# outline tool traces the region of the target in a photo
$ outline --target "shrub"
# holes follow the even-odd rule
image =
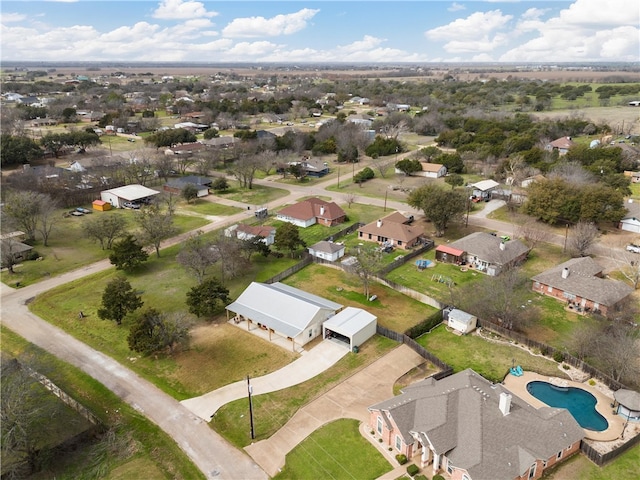
[[[559,351],[555,351],[553,354],[553,358],[556,362],[560,363],[564,361],[564,355],[563,353]]]
[[[402,454],[397,454],[395,457],[398,462],[401,465],[405,465],[403,464],[407,463],[407,459],[406,455]]]
[[[590,379],[588,382],[588,383],[590,386],[594,386],[596,385],[596,381],[594,379]]]
[[[414,478],[414,480],[428,480],[428,479],[425,475],[419,474],[421,475],[416,475]]]
[[[434,476],[432,480],[445,480],[445,478],[441,475],[438,474]]]
[[[563,363],[562,368],[566,370],[570,369],[570,366],[566,364],[564,364]]]
[[[407,467],[407,473],[411,476],[413,477],[415,475],[419,472],[419,468],[417,465],[413,464],[412,464]]]
[[[382,443],[384,441],[382,440],[384,439],[380,438],[378,439],[379,443]]]

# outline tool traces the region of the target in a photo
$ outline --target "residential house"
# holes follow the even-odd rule
[[[300,163],[302,167],[308,176],[315,177],[322,177],[328,174],[330,170],[327,162],[316,158],[304,158]]]
[[[590,257],[580,257],[571,259],[532,277],[532,289],[537,292],[557,299],[567,303],[568,307],[578,312],[593,312],[601,314],[606,317],[617,304],[633,293],[634,289],[625,283],[617,280],[603,278],[603,268]]]
[[[10,237],[0,239],[0,248],[2,252],[1,259],[1,267],[4,268],[11,264],[15,264],[28,258],[33,247],[27,244],[21,242],[15,238]]]
[[[420,162],[422,168],[421,172],[418,172],[413,175],[419,176],[423,176],[429,178],[439,178],[445,176],[447,173],[447,168],[443,165],[434,163],[424,162]]]
[[[570,137],[566,136],[567,137],[561,137],[551,142],[545,146],[545,150],[550,151],[557,151],[560,156],[565,155],[571,147],[575,145],[575,144]]]
[[[322,324],[342,309],[342,305],[279,282],[268,284],[252,282],[235,301],[226,307],[228,317],[230,312],[235,314],[237,321],[247,321],[247,329],[260,328],[269,332],[269,341],[274,334],[285,338],[291,341],[293,349],[304,345],[318,336],[322,333]]]
[[[408,217],[399,212],[394,212],[389,215],[363,226],[358,229],[358,238],[362,240],[371,241],[378,243],[383,247],[396,247],[408,249],[421,243],[424,238],[424,233],[420,228],[411,225],[413,219],[413,215]]]
[[[403,389],[400,395],[369,407],[370,417],[369,424],[384,445],[409,458],[420,455],[419,463],[423,469],[431,465],[432,473],[445,472],[452,480],[535,480],[541,478],[546,470],[579,451],[584,431],[567,410],[547,407],[536,409],[499,384],[493,384],[472,370],[468,369],[439,380],[431,377]]]
[[[241,140],[236,138],[232,136],[219,136],[221,137],[216,137],[209,139],[204,139],[199,141],[205,146],[220,149],[224,149],[228,148],[233,147],[235,143],[241,142]]]
[[[485,200],[486,199],[490,199],[493,191],[496,190],[499,185],[499,183],[493,180],[486,180],[480,181],[473,184],[469,185],[472,189],[472,194],[477,198]]]
[[[168,148],[164,151],[165,155],[192,155],[199,152],[203,151],[206,147],[202,143],[198,142],[194,142],[192,143],[188,143],[176,145]]]
[[[622,230],[636,233],[640,233],[640,203],[635,202],[630,200],[626,205],[627,211],[625,215],[620,221],[618,227]]]
[[[504,240],[496,236],[483,232],[476,232],[450,243],[448,246],[453,249],[465,252],[461,256],[463,263],[468,264],[470,268],[474,268],[491,276],[496,276],[506,269],[521,263],[527,258],[530,249],[519,240]]]
[[[344,222],[346,215],[343,209],[334,202],[328,202],[318,198],[313,197],[291,205],[287,206],[283,208],[277,213],[276,218],[278,220],[292,223],[300,227],[305,228],[317,223],[327,226],[333,226]]]
[[[224,230],[225,236],[237,238],[241,240],[250,240],[258,237],[262,237],[262,242],[269,246],[273,244],[275,240],[275,235],[276,231],[275,227],[262,225],[249,225],[240,223],[230,226]]]
[[[173,179],[171,179],[163,186],[163,190],[175,194],[180,194],[186,185],[193,185],[197,190],[197,196],[198,198],[206,196],[209,194],[209,189],[212,185],[212,181],[210,178],[192,175]]]
[[[345,252],[345,245],[343,244],[326,241],[322,241],[318,242],[308,248],[309,254],[315,257],[330,261],[336,261],[344,256]]]

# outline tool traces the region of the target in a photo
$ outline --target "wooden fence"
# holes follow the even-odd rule
[[[417,248],[412,250],[408,253],[395,261],[390,263],[380,270],[379,273],[382,277],[383,276],[390,272],[414,258],[433,248],[435,243],[431,240],[426,240],[423,245]]]
[[[313,257],[307,253],[306,253],[301,261],[285,270],[275,275],[269,279],[264,282],[270,284],[278,282],[299,271],[308,265],[313,262]]]
[[[553,347],[544,343],[533,340],[522,334],[507,329],[498,325],[478,319],[478,326],[486,329],[504,337],[508,338],[523,344],[528,347],[537,349],[544,355],[553,358],[555,354],[562,355],[564,362],[586,373],[590,376],[599,380],[606,384],[613,391],[623,388],[629,388],[622,383],[588,364],[565,351]]]
[[[580,448],[582,453],[593,462],[597,465],[601,466],[617,457],[639,443],[640,443],[640,435],[636,435],[623,444],[611,451],[604,453],[598,451],[592,447],[584,440],[581,443]]]

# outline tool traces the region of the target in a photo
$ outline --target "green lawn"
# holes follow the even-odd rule
[[[394,330],[398,332],[402,332],[415,325],[434,313],[435,309],[410,298],[403,294],[392,289],[374,282],[370,287],[371,293],[377,295],[377,299],[371,302],[364,296],[361,281],[354,275],[347,274],[343,271],[317,264],[311,264],[282,282],[344,305],[365,309],[376,316],[380,325]]]
[[[31,477],[35,480],[43,480],[53,478],[107,478],[111,479],[128,478],[150,478],[203,479],[204,475],[196,468],[173,440],[160,429],[102,385],[78,369],[59,360],[55,357],[34,346],[4,327],[0,327],[0,337],[3,351],[13,356],[26,356],[36,359],[39,364],[46,365],[46,375],[57,385],[88,408],[108,427],[113,429],[123,448],[107,450],[104,444],[100,445],[93,442],[85,442],[76,450],[66,452],[64,456],[56,459],[53,465],[46,471]],[[119,472],[127,469],[129,464],[135,464],[135,475],[121,476]]]
[[[288,190],[272,187],[268,187],[261,185],[254,184],[252,189],[240,188],[240,187],[237,181],[229,181],[230,188],[224,192],[218,192],[215,194],[221,197],[255,206],[260,206],[289,194]]]
[[[640,477],[640,443],[610,462],[600,468],[582,455],[575,455],[566,461],[561,463],[557,468],[552,469],[541,478],[544,480],[572,480],[576,479],[585,480],[609,480],[636,479]]]
[[[330,423],[317,430],[292,450],[286,457],[286,464],[282,471],[273,480],[290,480],[318,478],[351,480],[356,479],[374,479],[391,470],[389,462],[359,433],[357,420],[348,420],[344,419]]]
[[[254,363],[255,371],[247,371],[245,362],[236,360],[237,351],[246,351],[246,344],[252,344],[240,333],[231,339],[215,338],[203,345],[196,344],[189,350],[173,357],[140,357],[129,350],[126,338],[135,313],[125,318],[121,327],[110,321],[100,320],[97,315],[104,286],[118,273],[113,268],[42,293],[30,306],[32,311],[51,323],[58,326],[82,341],[112,357],[131,368],[177,399],[183,399],[198,395],[241,378],[248,373],[266,373],[262,368],[267,365],[274,370],[290,362],[290,358],[283,357],[269,345],[256,345],[256,351],[246,358],[253,358],[253,354],[264,356],[265,362]],[[135,272],[127,275],[128,280],[141,295],[146,307],[152,306],[162,312],[186,312],[186,292],[197,283],[174,259],[181,246],[173,246],[161,251],[162,256],[158,259],[153,256]],[[293,264],[295,260],[268,258],[255,255],[253,265],[242,278],[235,279],[227,284],[232,298],[236,298],[252,280],[263,281]],[[215,375],[202,374],[200,379],[194,379],[192,369],[200,366],[217,370]],[[77,317],[79,311],[83,311],[87,318],[80,321]],[[193,318],[196,325],[207,325],[206,321]]]
[[[523,369],[537,372],[543,375],[563,376],[555,361],[539,356],[534,356],[522,349],[515,346],[490,342],[476,335],[458,336],[448,331],[444,325],[440,325],[431,332],[418,338],[416,341],[439,358],[453,367],[456,373],[469,367],[486,378],[494,382],[501,382],[512,364],[521,365]]]
[[[226,404],[217,411],[210,424],[213,428],[235,446],[242,448],[255,441],[269,438],[284,425],[299,409],[355,373],[398,346],[396,342],[381,336],[375,336],[361,346],[359,354],[349,353],[328,369],[319,375],[301,384],[282,390],[252,397],[253,401],[255,440],[250,439],[247,399],[240,399]]]
[[[196,199],[191,203],[181,202],[178,209],[178,213],[183,210],[209,216],[230,216],[241,212],[243,210],[237,207],[224,205],[201,199]]]

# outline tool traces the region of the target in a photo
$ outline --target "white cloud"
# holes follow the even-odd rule
[[[503,15],[499,9],[487,12],[476,12],[465,18],[458,19],[446,25],[429,30],[424,35],[431,40],[441,41],[466,39],[470,40],[487,35],[496,30],[505,27],[510,22],[513,17],[512,15]]]
[[[231,38],[249,38],[286,35],[293,34],[307,27],[308,23],[320,10],[311,9],[303,9],[295,13],[283,15],[277,15],[271,18],[259,17],[236,18],[222,30],[223,36]]]
[[[615,2],[604,2],[597,0],[576,0],[569,8],[562,10],[558,20],[564,24],[575,26],[588,26],[601,28],[605,26],[635,25],[636,27],[640,22],[640,11],[637,0],[615,0]]]
[[[11,23],[23,21],[25,18],[26,20],[26,15],[17,13],[10,13],[0,12],[0,22],[3,23]]]
[[[463,5],[456,2],[453,2],[451,6],[447,8],[448,11],[453,12],[464,10],[467,8]]]
[[[191,0],[163,0],[158,7],[153,13],[153,18],[171,20],[175,20],[194,19],[204,17],[212,17],[219,14],[216,12],[211,12],[207,11],[203,3]]]

